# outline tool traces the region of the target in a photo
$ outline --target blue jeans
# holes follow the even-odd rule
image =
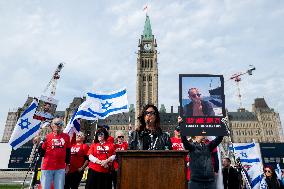
[[[53,181],[54,185],[54,189],[64,189],[65,177],[65,169],[61,169],[57,170],[41,170],[41,183],[42,189],[50,189],[52,181]]]

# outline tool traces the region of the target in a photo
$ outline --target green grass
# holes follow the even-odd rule
[[[0,189],[21,189],[22,185],[18,184],[0,184]]]

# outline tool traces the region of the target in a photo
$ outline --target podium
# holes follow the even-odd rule
[[[185,159],[188,151],[159,150],[153,151],[139,150],[129,150],[125,151],[117,151],[116,154],[118,158],[119,165],[117,183],[117,188],[120,189],[180,189],[185,189],[188,187],[186,177],[186,163]]]

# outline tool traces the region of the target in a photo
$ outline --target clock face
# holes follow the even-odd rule
[[[146,43],[145,45],[144,43],[144,49],[147,50],[151,50],[152,47],[150,43]]]

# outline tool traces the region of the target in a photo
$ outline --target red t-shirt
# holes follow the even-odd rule
[[[107,143],[108,142],[113,144],[114,142],[114,138],[111,136],[110,135],[107,139]]]
[[[106,142],[102,145],[99,143],[93,143],[90,147],[89,152],[88,150],[88,155],[92,154],[95,157],[99,160],[105,160],[111,156],[115,154],[115,149],[113,144],[108,142]],[[95,163],[94,163],[90,161],[88,166],[95,171],[105,173],[106,173],[110,170],[107,168],[105,168],[99,164]]]
[[[181,138],[172,137],[171,140],[173,150],[184,150],[184,148]],[[190,170],[188,166],[187,171],[187,179],[189,182],[190,178]],[[189,162],[189,157],[187,154],[186,161],[187,162]]]
[[[172,137],[171,140],[173,150],[184,150],[184,148],[181,138]]]
[[[70,139],[69,135],[65,133],[61,133],[57,135],[53,133],[51,133],[46,136],[46,140],[43,144],[42,147],[44,151],[45,149],[45,154],[43,160],[41,168],[43,170],[53,170],[64,169],[66,166],[65,162],[66,154],[66,148],[70,148]]]
[[[89,148],[90,147],[86,144],[73,144],[71,148],[71,155],[70,168],[69,172],[75,172],[80,168],[82,167],[85,161],[85,156],[87,155]]]
[[[118,143],[114,145],[115,147],[116,152],[118,150],[127,150],[128,148],[128,144],[125,140],[122,144],[118,144]],[[119,166],[117,160],[114,160],[113,165],[115,170],[117,170]]]
[[[122,144],[118,144],[118,143],[113,146],[115,146],[115,150],[127,150],[128,148],[128,144],[125,140]]]

